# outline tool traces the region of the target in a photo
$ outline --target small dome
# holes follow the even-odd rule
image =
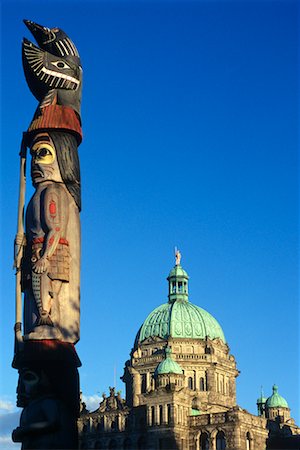
[[[262,386],[261,389],[261,394],[259,398],[257,400],[257,405],[263,405],[265,404],[267,399],[264,395]]]
[[[265,404],[267,399],[266,397],[262,396],[257,399],[257,404]]]
[[[189,277],[187,273],[182,267],[181,265],[175,265],[170,272],[168,278],[166,279],[169,279],[175,277],[181,277],[189,279]]]
[[[273,386],[273,393],[266,401],[265,407],[268,408],[289,408],[287,401],[281,396],[278,393],[278,386],[274,385]]]
[[[162,361],[160,362],[155,371],[155,376],[163,374],[167,374],[171,373],[178,374],[183,374],[183,371],[181,367],[177,362],[173,360],[171,356],[171,352],[170,348],[166,348],[165,352],[166,354],[166,358]]]

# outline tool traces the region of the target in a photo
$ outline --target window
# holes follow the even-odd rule
[[[159,424],[162,425],[163,421],[163,409],[162,405],[159,405]]]
[[[209,450],[209,438],[207,433],[202,433],[200,437],[200,450]]]
[[[178,284],[178,292],[181,293],[183,292],[183,286],[181,281],[179,281]]]
[[[224,391],[224,387],[223,378],[224,377],[220,376],[220,393],[222,393],[223,395]]]
[[[223,431],[219,431],[217,434],[216,439],[216,450],[222,450],[226,449],[226,442],[225,435]]]
[[[169,426],[171,422],[171,406],[169,403],[167,406],[167,422]]]
[[[142,380],[141,385],[141,392],[144,393],[146,392],[147,385],[146,374],[142,374],[141,376]]]
[[[205,381],[204,377],[200,377],[200,391],[205,391]]]
[[[251,439],[250,434],[251,433],[247,432],[246,437],[246,450],[251,450]]]
[[[150,422],[153,427],[155,424],[155,410],[154,406],[151,406],[150,411]]]
[[[190,377],[188,379],[188,385],[189,389],[193,389],[193,379],[194,378]]]

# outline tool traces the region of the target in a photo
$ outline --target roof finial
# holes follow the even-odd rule
[[[181,254],[179,250],[179,248],[178,250],[176,246],[175,249],[175,254],[176,266],[179,266],[180,264],[181,258]]]

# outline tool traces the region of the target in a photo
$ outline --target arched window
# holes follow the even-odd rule
[[[193,379],[194,378],[190,377],[188,379],[188,387],[189,389],[193,389]]]
[[[251,439],[250,434],[251,433],[247,432],[246,437],[246,450],[252,450],[251,447]]]
[[[209,439],[208,434],[204,432],[204,433],[201,434],[200,439],[200,450],[209,450]]]
[[[224,393],[224,386],[223,379],[221,376],[220,381],[220,393]]]
[[[111,425],[111,430],[116,430],[116,421],[114,420],[112,420]]]
[[[151,424],[152,426],[156,425],[155,422],[155,408],[153,405],[151,408]]]
[[[219,431],[216,436],[216,450],[222,450],[226,449],[226,442],[225,435],[223,431]]]
[[[171,422],[171,406],[169,403],[167,406],[167,422],[169,426]]]
[[[162,425],[163,419],[163,409],[162,405],[159,405],[159,424]]]
[[[204,377],[200,377],[199,383],[200,385],[200,391],[205,391],[205,381]]]
[[[147,383],[146,374],[142,374],[141,376],[142,380],[141,385],[141,392],[144,393],[146,392],[147,388]]]
[[[123,443],[123,450],[130,450],[132,446],[130,438],[126,438]]]

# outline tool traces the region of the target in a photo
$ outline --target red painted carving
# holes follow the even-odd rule
[[[56,213],[56,204],[54,200],[51,200],[49,207],[49,211],[51,216],[55,217]]]

